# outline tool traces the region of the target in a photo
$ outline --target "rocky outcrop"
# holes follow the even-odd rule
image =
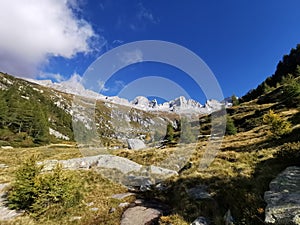
[[[137,150],[138,150],[146,148],[146,147],[145,143],[141,140],[139,139],[127,139],[128,148],[130,149]]]
[[[163,168],[155,166],[144,166],[125,158],[106,154],[108,155],[100,155],[80,158],[76,158],[67,160],[50,160],[37,163],[43,166],[43,171],[51,171],[58,163],[62,165],[63,169],[77,170],[80,169],[89,169],[93,168],[103,175],[111,179],[121,183],[129,187],[133,187],[144,188],[153,185],[170,176],[177,175],[176,171]]]
[[[264,198],[267,204],[265,212],[266,212],[265,222],[271,224],[293,224],[300,225],[299,214],[300,216],[300,167],[288,167],[273,180],[271,182],[269,186],[270,190],[265,193]]]

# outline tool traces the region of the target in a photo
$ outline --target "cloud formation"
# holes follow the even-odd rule
[[[135,50],[123,52],[116,54],[118,55],[120,60],[124,65],[128,65],[140,62],[144,61],[143,60],[143,54],[141,50],[137,49],[135,49]]]
[[[146,20],[144,21],[149,21],[150,23],[157,24],[159,23],[159,19],[154,17],[154,16],[150,10],[148,9],[140,2],[138,5],[139,11],[138,9],[137,18],[141,21]]]
[[[81,11],[75,7],[79,7],[76,0],[11,0],[7,1],[0,1],[0,71],[6,72],[15,75],[26,77],[33,77],[38,75],[38,67],[47,62],[48,57],[58,56],[66,58],[72,58],[78,53],[87,53],[91,51],[90,44],[91,37],[97,37],[92,27],[87,21],[78,18],[74,13]]]

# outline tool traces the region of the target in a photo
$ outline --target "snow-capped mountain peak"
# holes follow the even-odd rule
[[[52,88],[63,92],[85,97],[102,100],[108,102],[121,105],[125,105],[147,111],[160,111],[173,112],[181,114],[199,113],[200,114],[208,114],[221,109],[224,104],[216,100],[208,100],[204,106],[195,100],[191,99],[187,99],[183,96],[178,97],[171,101],[158,104],[156,100],[150,100],[146,97],[142,96],[138,96],[133,100],[129,102],[127,99],[121,98],[117,96],[110,97],[102,95],[93,91],[87,89],[82,85],[80,76],[75,74],[69,80],[63,81],[59,83],[52,82],[51,80],[33,80],[31,79],[28,81],[36,83],[40,85]]]

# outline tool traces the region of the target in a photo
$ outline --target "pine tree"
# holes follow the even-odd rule
[[[237,130],[234,124],[234,122],[232,118],[228,116],[227,115],[226,126],[226,132],[224,132],[228,135],[235,135],[237,132]]]
[[[39,143],[45,143],[49,142],[49,128],[48,119],[45,113],[40,106],[36,105],[33,108],[33,114],[30,132],[30,135],[34,138],[34,142]]]
[[[8,114],[8,108],[7,103],[5,97],[2,90],[1,92],[0,90],[0,128],[3,128],[7,122]]]

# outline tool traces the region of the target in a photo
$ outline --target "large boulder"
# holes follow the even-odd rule
[[[139,139],[127,139],[128,148],[130,149],[137,150],[138,150],[146,148],[146,147],[145,143],[141,140]]]
[[[300,167],[288,167],[273,180],[271,182],[269,186],[271,190],[265,192],[264,196],[267,206],[265,211],[266,213],[265,222],[271,224],[293,224],[300,225],[300,220],[297,218],[300,214]]]
[[[48,171],[53,169],[57,163],[60,163],[63,167],[65,169],[77,170],[78,169],[89,169],[93,167],[112,169],[116,169],[123,172],[124,173],[135,172],[139,171],[142,167],[141,165],[130,160],[125,158],[112,155],[105,154],[105,155],[90,156],[88,157],[76,158],[65,160],[50,160],[38,163],[44,165],[44,171]]]
[[[101,155],[79,158],[75,158],[67,160],[50,160],[37,163],[43,166],[43,170],[44,172],[53,170],[57,164],[61,164],[63,169],[75,170],[82,169],[94,169],[103,175],[128,187],[133,188],[139,188],[146,189],[152,185],[174,175],[179,175],[176,171],[163,168],[155,166],[144,166],[125,158],[113,155],[105,154],[106,155]]]

